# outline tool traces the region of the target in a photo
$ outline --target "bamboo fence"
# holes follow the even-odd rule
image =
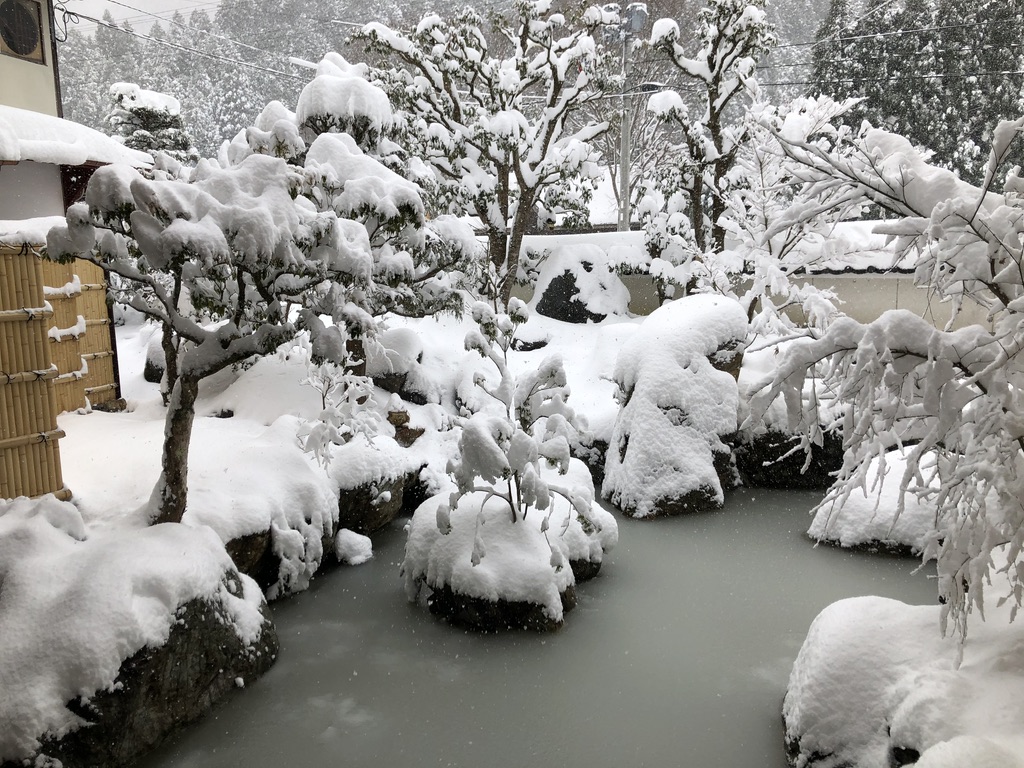
[[[77,260],[67,265],[43,260],[42,269],[46,298],[55,311],[49,333],[52,358],[58,373],[55,384],[58,411],[70,411],[86,407],[112,404],[119,400],[116,360],[106,299],[106,285],[102,269],[85,261]]]
[[[45,303],[40,257],[27,247],[0,246],[0,498],[31,497],[52,493],[63,499],[70,498],[71,492],[63,485],[58,442],[65,434],[57,428],[56,416],[58,412],[53,385],[57,372],[51,362],[48,332],[54,313]]]

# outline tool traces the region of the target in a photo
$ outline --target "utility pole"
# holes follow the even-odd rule
[[[633,103],[632,93],[628,85],[628,57],[631,40],[645,27],[648,19],[647,3],[634,2],[627,5],[623,14],[617,2],[603,6],[604,11],[616,15],[619,24],[606,27],[606,34],[613,39],[617,36],[621,43],[622,50],[621,61],[622,92],[620,98],[621,113],[620,119],[619,184],[619,213],[617,230],[622,231],[629,231],[631,223],[630,168],[631,152],[631,115]]]

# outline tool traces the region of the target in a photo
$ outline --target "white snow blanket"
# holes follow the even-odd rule
[[[836,543],[843,547],[851,547],[867,545],[908,548],[915,553],[923,552],[927,543],[936,535],[937,510],[934,504],[911,492],[906,493],[904,500],[905,507],[899,514],[900,490],[907,464],[905,450],[897,450],[871,460],[863,486],[854,490],[844,498],[833,490],[818,508],[807,534],[815,540]],[[929,461],[926,457],[921,466],[926,469]]]
[[[234,567],[217,535],[211,529],[168,524],[135,530],[117,530],[87,536],[85,524],[75,505],[49,497],[0,501],[0,746],[0,761],[21,759],[35,751],[43,734],[62,735],[84,724],[65,704],[79,696],[88,697],[113,685],[122,662],[146,646],[159,647],[167,641],[178,607],[198,597],[220,604],[231,619],[236,634],[248,646],[258,640],[263,620],[259,609],[265,600],[257,584],[241,575],[242,594],[232,594],[223,576]]]
[[[1020,652],[1024,639],[1020,624],[1008,624],[1008,610],[989,610],[987,623],[974,615],[963,651],[963,662],[958,667],[958,638],[941,636],[939,629],[940,606],[913,606],[881,597],[859,597],[833,603],[814,620],[791,673],[784,709],[788,740],[800,740],[797,766],[887,768],[892,747],[922,753],[918,766],[957,768],[987,766],[1009,768],[1024,767],[1024,661]]]

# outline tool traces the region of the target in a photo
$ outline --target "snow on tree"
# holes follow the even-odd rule
[[[829,495],[840,500],[865,484],[871,461],[893,446],[910,445],[901,482],[902,495],[924,498],[937,509],[936,532],[925,548],[924,556],[937,559],[943,628],[950,622],[963,637],[971,611],[984,615],[985,599],[997,574],[1005,580],[1002,597],[1018,607],[1024,595],[1024,508],[1021,504],[1024,451],[1021,423],[1024,371],[1024,214],[1024,180],[1015,166],[999,181],[1024,119],[998,125],[980,188],[927,161],[906,139],[869,126],[847,140],[853,152],[842,154],[781,137],[786,154],[804,167],[804,178],[823,194],[846,191],[861,194],[897,217],[879,228],[894,237],[898,252],[916,261],[915,281],[955,304],[973,300],[988,308],[992,326],[971,326],[958,330],[939,330],[906,310],[891,310],[867,325],[842,317],[821,334],[793,344],[780,356],[779,367],[752,404],[752,423],[779,395],[785,399],[792,430],[802,429],[806,442],[817,438],[821,421],[816,402],[804,402],[803,390],[810,377],[820,377],[830,397],[839,404],[846,459],[839,476],[840,490]],[[1005,545],[1007,564],[994,573],[992,550]]]
[[[935,153],[935,163],[957,172],[972,183],[981,182],[986,149],[998,120],[1011,119],[1021,112],[1021,61],[1017,32],[1024,23],[1024,6],[1003,0],[908,0],[903,3],[868,3],[857,13],[847,0],[834,0],[829,18],[818,31],[819,44],[814,49],[814,80],[818,91],[838,99],[863,96],[863,101],[847,116],[847,124],[856,128],[864,119],[903,136]],[[1015,149],[1014,163],[1024,162],[1024,154]]]
[[[482,371],[473,375],[473,385],[485,395],[478,410],[469,414],[462,423],[458,456],[448,465],[454,488],[449,496],[430,499],[413,515],[403,568],[409,600],[416,600],[424,583],[440,595],[433,609],[448,612],[442,605],[452,601],[447,592],[480,600],[538,604],[549,622],[527,626],[560,626],[567,592],[574,584],[573,570],[584,565],[592,569],[617,542],[617,526],[613,517],[595,505],[593,481],[584,463],[571,457],[571,448],[579,443],[581,424],[567,401],[569,394],[561,358],[549,357],[537,369],[514,377],[506,361],[517,329],[528,319],[526,305],[512,297],[507,313],[499,313],[484,301],[474,303],[471,314],[478,327],[466,335],[465,347],[491,362],[498,380]]]
[[[757,57],[769,51],[775,39],[761,0],[710,0],[700,13],[696,52],[691,56],[683,45],[678,22],[661,18],[652,28],[651,45],[668,57],[679,73],[692,83],[702,101],[698,109],[690,109],[678,91],[662,91],[649,99],[649,109],[680,129],[684,138],[682,163],[664,170],[655,183],[665,204],[653,210],[648,203],[648,244],[654,255],[680,250],[673,263],[683,263],[725,248],[726,233],[722,221],[735,180],[731,174],[739,150],[748,137],[743,115],[758,92],[754,74]]]
[[[438,209],[460,213],[470,210],[487,233],[492,295],[507,304],[517,275],[523,236],[545,199],[573,180],[597,174],[595,155],[589,143],[607,129],[607,123],[587,123],[572,129],[568,119],[584,104],[599,97],[600,59],[591,30],[603,20],[600,12],[589,11],[577,27],[560,14],[551,12],[549,0],[517,0],[509,14],[496,17],[495,42],[485,36],[481,15],[467,7],[447,21],[434,14],[425,15],[413,32],[399,32],[379,23],[366,24],[358,37],[370,50],[390,62],[372,70],[373,79],[382,85],[401,114],[402,144],[424,163],[434,182],[432,190]]]
[[[269,126],[290,139],[288,159],[254,151],[246,144],[224,152],[223,164],[202,160],[187,179],[159,172],[149,180],[132,169],[115,165],[98,169],[89,184],[84,202],[68,210],[67,225],[53,229],[47,240],[51,258],[82,257],[127,283],[121,299],[162,326],[170,392],[161,474],[151,502],[154,521],[180,521],[187,501],[187,458],[198,385],[203,378],[250,357],[270,353],[304,329],[311,333],[315,356],[344,365],[353,364],[351,343],[374,335],[379,299],[402,307],[408,281],[398,279],[415,274],[416,264],[412,254],[374,246],[371,238],[379,232],[397,232],[424,250],[458,229],[443,223],[424,235],[424,207],[417,188],[363,153],[346,134],[321,134],[306,148],[282,106],[271,104],[263,115],[284,115]],[[385,281],[394,275],[395,288],[377,289],[376,276]],[[255,142],[270,132],[256,127],[250,132]],[[471,237],[465,236],[446,252],[454,252]],[[290,308],[301,307],[298,320]]]
[[[118,82],[110,86],[111,110],[105,119],[115,137],[130,148],[150,153],[164,152],[179,163],[195,163],[198,159],[198,154],[182,120],[179,101],[175,97],[140,88],[137,84]]]

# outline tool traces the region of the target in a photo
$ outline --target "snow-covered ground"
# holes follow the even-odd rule
[[[325,470],[300,447],[299,425],[320,413],[320,395],[305,383],[307,350],[296,344],[243,370],[224,372],[203,385],[193,439],[187,528],[172,526],[173,534],[145,527],[145,505],[158,474],[164,412],[157,387],[142,380],[142,368],[153,329],[131,319],[118,332],[122,386],[129,405],[126,413],[65,414],[60,419],[65,482],[74,494],[73,505],[16,502],[0,512],[0,638],[1,721],[18,724],[0,739],[0,758],[15,754],[44,730],[68,727],[65,700],[112,684],[119,663],[142,644],[158,641],[176,600],[219,590],[213,574],[227,565],[217,541],[276,526],[282,532],[283,588],[302,589],[320,558],[318,534],[337,511],[337,490],[378,473],[399,454],[383,420],[380,436],[371,441],[358,435]],[[923,753],[920,765],[1023,765],[1024,639],[1003,610],[990,606],[987,623],[975,616],[959,667],[956,641],[939,637],[937,607],[913,607],[866,598],[827,609],[813,628],[792,677],[786,711],[809,751],[828,734],[848,735],[865,757],[864,767],[878,765],[887,727],[893,740]],[[552,354],[561,354],[572,393],[569,401],[597,437],[608,440],[618,413],[613,376],[619,351],[630,344],[643,319],[613,317],[599,324],[567,325],[534,313],[522,332],[531,339],[550,339],[542,350],[510,353],[509,367],[521,374]],[[463,348],[470,319],[394,320],[392,327],[415,329],[424,343],[420,374],[441,394],[440,403],[406,405],[411,425],[425,430],[406,456],[406,467],[423,464],[440,489],[456,445],[454,393],[482,366],[480,356]],[[115,578],[99,568],[124,568],[115,553],[143,575],[153,562],[152,579],[124,605],[116,603]],[[334,543],[340,558],[354,564],[373,555],[366,539],[346,533]],[[79,583],[72,612],[41,599],[44,592]],[[190,552],[183,574],[164,576],[166,559],[154,547]],[[44,627],[60,652],[40,654],[32,641]],[[238,615],[251,617],[259,599],[247,592],[237,603]],[[374,406],[382,415],[394,402],[378,389]],[[893,502],[885,493],[874,518],[883,521]],[[101,609],[121,615],[121,623],[107,622]],[[17,575],[22,572],[51,574],[45,581]]]

